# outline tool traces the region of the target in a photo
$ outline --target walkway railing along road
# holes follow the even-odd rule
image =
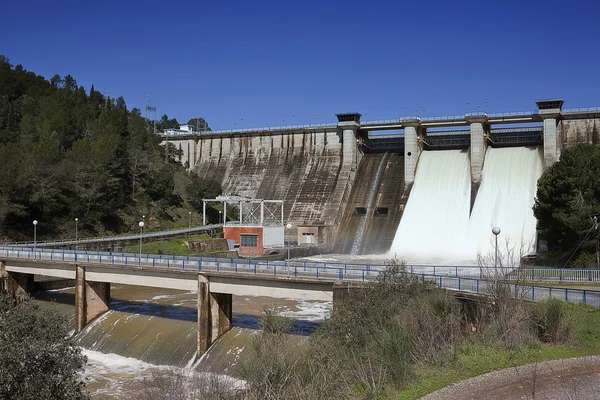
[[[172,256],[143,254],[125,253],[47,249],[33,249],[11,246],[2,246],[0,250],[0,257],[31,260],[63,261],[138,267],[148,267],[196,271],[237,273],[241,275],[262,276],[272,276],[290,279],[299,278],[317,279],[327,281],[375,281],[379,274],[388,266],[383,264],[355,264],[331,262],[296,261],[268,261],[244,259],[184,256]],[[521,293],[526,299],[537,300],[546,297],[555,297],[575,303],[581,302],[600,307],[600,291],[542,286],[533,286],[520,283],[523,279],[565,282],[563,281],[586,283],[600,281],[600,269],[580,270],[539,268],[514,270],[472,266],[438,266],[408,265],[407,272],[418,275],[424,280],[434,281],[441,287],[455,291],[483,294],[489,293],[495,277],[500,277],[506,280],[514,280],[511,286],[515,293]]]
[[[203,226],[181,229],[146,233],[141,234],[117,236],[95,237],[96,238],[69,239],[49,241],[36,241],[35,243],[36,247],[45,247],[53,245],[73,245],[103,242],[109,242],[125,240],[137,240],[141,238],[147,238],[179,235],[183,234],[208,231],[222,227],[221,223]],[[19,242],[8,244],[11,246],[33,246],[35,242],[31,241]]]

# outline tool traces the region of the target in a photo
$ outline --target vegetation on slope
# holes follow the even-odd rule
[[[128,110],[123,97],[111,98],[95,90],[93,84],[88,93],[70,74],[64,77],[56,75],[49,80],[25,70],[21,65],[13,66],[6,57],[0,55],[0,157],[3,166],[0,170],[0,232],[4,239],[23,240],[33,236],[32,220],[38,220],[38,238],[74,237],[75,218],[79,219],[79,229],[82,236],[89,236],[136,231],[141,216],[146,215],[149,228],[161,229],[187,225],[188,210],[199,211],[196,195],[217,196],[221,191],[219,185],[189,175],[183,166],[175,161],[178,152],[171,143],[165,163],[165,149],[160,147],[160,137],[153,134],[152,122],[143,118],[139,109]],[[177,126],[177,121],[164,115],[158,123],[158,129]],[[191,119],[203,129],[210,129],[203,119]],[[215,223],[219,213],[212,212],[210,217]]]
[[[267,328],[248,346],[252,356],[240,363],[237,373],[248,382],[248,399],[391,398],[416,398],[457,381],[494,370],[543,360],[600,353],[598,325],[600,321],[600,310],[588,306],[569,304],[556,299],[533,303],[517,300],[501,281],[492,294],[492,301],[482,303],[475,309],[465,308],[453,294],[405,273],[401,266],[393,265],[377,283],[367,288],[349,288],[347,295],[336,307],[331,318],[310,340],[306,348],[291,347],[284,334],[285,325],[268,323],[274,316],[266,314]]]

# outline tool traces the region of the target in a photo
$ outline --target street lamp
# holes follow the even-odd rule
[[[76,232],[75,231],[76,237],[75,236],[76,241],[76,250],[78,247],[78,218],[75,218]]]
[[[500,234],[501,230],[499,227],[496,226],[492,228],[492,233],[494,234],[495,238],[495,267],[499,266],[498,265],[498,235]]]
[[[37,237],[36,239],[37,227],[38,221],[36,220],[33,221],[34,229],[34,245],[33,249],[34,255],[34,260],[36,257],[36,245]]]
[[[289,236],[288,238],[287,245],[288,243],[287,250],[287,258],[290,259],[290,245]],[[292,226],[291,222],[286,225],[286,227],[288,231],[288,237],[289,235],[289,231],[291,230]]]
[[[221,224],[221,220],[222,212],[223,211],[219,210],[219,224]]]
[[[189,218],[188,229],[192,230],[191,229],[191,213],[192,215],[191,211],[188,212]]]
[[[142,241],[143,229],[144,225],[145,225],[143,221],[140,221],[138,225],[139,225],[140,229],[140,241],[139,245],[140,261],[141,263],[142,249]]]

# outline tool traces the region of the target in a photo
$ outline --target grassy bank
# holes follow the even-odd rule
[[[486,301],[462,303],[451,293],[405,272],[401,265],[392,265],[372,284],[349,287],[343,291],[332,315],[309,341],[306,349],[290,348],[278,333],[281,329],[266,329],[249,344],[249,357],[236,372],[249,384],[248,399],[315,399],[332,398],[415,399],[456,382],[492,371],[546,360],[600,354],[600,310],[586,305],[574,305],[554,298],[534,303],[515,299],[512,288],[501,281],[494,282]]]
[[[516,348],[512,349],[486,345],[480,343],[467,341],[460,346],[456,354],[456,359],[442,360],[438,362],[418,365],[415,370],[416,382],[412,383],[403,391],[399,393],[397,399],[417,399],[427,394],[462,380],[497,370],[550,360],[600,354],[600,309],[582,304],[567,304],[568,309],[573,313],[576,336],[576,341],[568,345],[556,345],[540,343],[528,345],[522,348]]]

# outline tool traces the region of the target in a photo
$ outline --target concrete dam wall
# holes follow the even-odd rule
[[[400,154],[387,153],[383,154],[368,154],[364,155],[358,169],[354,185],[345,209],[339,233],[339,239],[336,245],[336,252],[355,254],[365,254],[384,253],[389,249],[394,238],[408,196],[405,194],[404,175],[404,157]],[[380,175],[377,179],[378,171],[381,165]],[[369,196],[373,196],[373,201],[369,201]],[[362,224],[362,233],[358,234],[360,230]]]
[[[356,151],[356,142],[353,130],[348,132],[337,128],[330,131],[292,133],[258,136],[205,138],[197,142],[195,166],[194,172],[203,177],[216,180],[222,184],[224,195],[237,195],[248,198],[284,200],[284,221],[292,223],[294,227],[290,233],[295,236],[299,226],[315,226],[323,228],[319,242],[328,242],[335,233],[334,227],[341,216],[344,201],[349,195],[361,154]]]
[[[254,130],[197,132],[182,129],[165,132],[163,138],[179,150],[179,161],[201,176],[221,182],[225,195],[238,195],[242,197],[284,201],[284,222],[292,222],[293,230],[284,232],[288,241],[303,243],[303,235],[315,234],[318,238],[314,243],[326,243],[337,251],[352,254],[383,253],[389,249],[415,179],[416,170],[423,152],[449,150],[467,150],[469,155],[472,210],[481,183],[487,147],[541,146],[545,169],[558,160],[562,149],[581,143],[600,143],[600,108],[562,109],[563,99],[537,101],[537,111],[491,114],[478,112],[457,116],[422,118],[415,116],[390,120],[361,122],[358,113],[338,114],[338,124],[264,128]]]

